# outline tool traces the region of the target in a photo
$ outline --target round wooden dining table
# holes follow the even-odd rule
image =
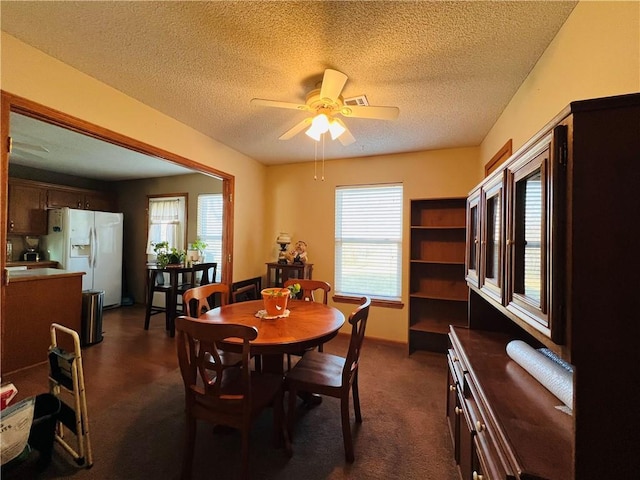
[[[336,308],[316,302],[297,300],[288,301],[289,316],[270,319],[256,316],[257,312],[264,309],[263,300],[256,300],[231,304],[215,308],[202,314],[199,318],[218,322],[238,324],[256,327],[258,331],[258,337],[251,342],[251,353],[263,356],[263,369],[273,371],[282,369],[282,354],[294,353],[323,344],[335,337],[345,322],[344,314]],[[241,346],[241,341],[234,342],[231,338],[225,342],[225,349],[232,351]]]

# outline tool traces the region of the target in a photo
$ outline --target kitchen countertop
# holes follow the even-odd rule
[[[36,268],[55,268],[58,266],[58,262],[45,260],[41,260],[39,261],[13,261],[7,262],[5,266],[8,267],[26,266],[26,267],[35,269]]]
[[[8,271],[7,274],[8,283],[22,282],[26,281],[43,280],[54,278],[78,276],[84,275],[87,272],[77,271],[73,271],[51,268],[36,268],[34,269],[20,270]]]

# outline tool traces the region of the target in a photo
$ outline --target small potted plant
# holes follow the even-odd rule
[[[186,254],[185,250],[179,250],[174,247],[170,248],[167,241],[153,243],[154,249],[156,256],[156,262],[160,267],[164,268],[169,265],[183,264]]]
[[[285,313],[289,298],[295,296],[300,290],[300,284],[294,284],[284,288],[274,287],[266,288],[261,291],[263,302],[268,316],[279,316]]]
[[[173,247],[172,247],[169,253],[168,260],[168,265],[179,265],[183,264],[186,256],[186,252],[183,250],[179,250]]]
[[[197,238],[191,245],[192,250],[197,250],[199,255],[198,261],[201,262],[204,260],[204,251],[207,247],[208,246],[206,242],[205,242],[199,238]]]

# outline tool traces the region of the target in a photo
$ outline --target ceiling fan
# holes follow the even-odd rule
[[[358,118],[392,120],[398,117],[399,107],[378,106],[346,105],[341,93],[348,77],[344,73],[331,69],[326,69],[320,86],[308,93],[304,104],[254,98],[250,101],[251,105],[292,109],[308,112],[313,115],[306,118],[280,136],[279,140],[288,140],[306,129],[306,134],[318,142],[323,134],[329,132],[332,139],[337,139],[345,146],[353,143],[355,139],[339,116],[350,118]]]

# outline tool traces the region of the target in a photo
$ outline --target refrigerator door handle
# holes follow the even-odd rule
[[[93,268],[95,268],[97,263],[97,259],[98,255],[97,254],[99,250],[98,241],[97,229],[94,227],[92,229],[93,238],[92,247],[92,264]]]
[[[92,267],[93,263],[93,257],[94,259],[93,251],[94,253],[93,229],[91,226],[89,229],[89,252],[88,263],[90,268]]]

